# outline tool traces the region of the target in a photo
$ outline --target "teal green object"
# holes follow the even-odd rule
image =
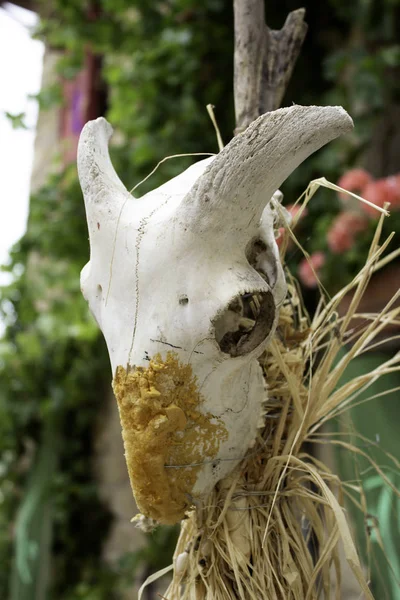
[[[50,493],[58,459],[57,452],[57,429],[54,418],[49,418],[46,423],[40,446],[27,485],[26,493],[18,511],[15,529],[14,562],[11,575],[10,590],[10,600],[47,600],[48,596],[49,576],[51,557],[52,527],[52,505]]]
[[[350,502],[347,506],[355,531],[357,546],[364,564],[369,570],[372,591],[376,600],[400,600],[400,500],[396,490],[400,492],[400,472],[396,461],[400,461],[400,392],[395,389],[400,387],[400,373],[391,373],[380,378],[354,400],[359,405],[353,407],[337,420],[336,425],[339,431],[351,433],[349,438],[340,436],[340,439],[350,442],[364,452],[376,463],[387,478],[388,482],[379,474],[367,458],[340,446],[337,452],[340,479],[356,484],[361,483],[366,503],[366,516]],[[364,356],[354,359],[347,368],[340,385],[374,369],[387,360],[388,356],[382,353],[369,353]],[[362,402],[375,395],[379,397]],[[357,437],[358,432],[364,439]]]

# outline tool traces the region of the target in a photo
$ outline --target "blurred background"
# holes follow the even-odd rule
[[[0,264],[0,456],[0,598],[12,600],[118,600],[136,598],[136,589],[151,572],[170,564],[177,529],[164,527],[145,535],[129,522],[136,512],[126,472],[117,409],[111,390],[111,374],[105,343],[79,291],[79,272],[90,256],[83,202],[76,174],[76,148],[83,123],[104,114],[115,128],[111,150],[114,167],[129,190],[145,177],[162,158],[175,153],[217,152],[217,140],[205,106],[211,102],[225,143],[233,136],[233,12],[231,0],[25,0],[12,4],[0,1]],[[363,195],[375,205],[390,201],[392,216],[383,224],[383,236],[400,229],[400,0],[311,0],[304,3],[284,0],[266,3],[267,26],[280,29],[289,11],[305,6],[309,30],[283,104],[342,104],[355,120],[355,131],[315,154],[292,175],[282,188],[288,210],[312,180],[321,176]],[[349,505],[358,546],[377,599],[400,599],[400,505],[393,488],[399,488],[400,445],[398,439],[400,379],[394,372],[359,396],[360,404],[331,426],[361,448],[378,463],[394,487],[387,486],[363,457],[357,459],[343,448],[336,453],[336,468],[347,481],[357,483],[363,509],[357,512]],[[315,272],[331,296],[354,276],[364,263],[379,214],[329,190],[320,190],[297,225],[296,235],[311,257],[314,272],[298,248],[289,246],[287,263],[300,280],[308,310],[313,312],[319,294]],[[362,310],[380,311],[399,287],[400,275],[397,261],[372,278]],[[386,330],[379,346],[353,364],[349,378],[380,363],[383,357],[398,350],[398,329]],[[138,196],[184,170],[195,158],[169,159],[137,191]],[[397,233],[387,251],[399,247]],[[360,597],[347,590],[343,600]],[[155,590],[150,586],[146,598],[155,598]]]

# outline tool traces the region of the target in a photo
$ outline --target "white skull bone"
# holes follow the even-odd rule
[[[87,124],[81,135],[78,156],[79,176],[85,200],[91,249],[89,262],[81,272],[82,291],[104,335],[109,351],[122,424],[127,463],[133,489],[140,511],[159,522],[172,523],[181,519],[188,508],[211,491],[215,484],[232,470],[254,442],[262,417],[266,389],[258,360],[274,331],[279,307],[285,296],[285,281],[274,236],[274,213],[269,200],[286,177],[310,154],[352,127],[351,119],[341,107],[308,107],[294,106],[263,115],[229,143],[217,156],[199,162],[164,185],[137,200],[129,194],[114,171],[108,155],[108,142],[112,129],[102,117]],[[243,312],[248,296],[260,302],[253,324]]]

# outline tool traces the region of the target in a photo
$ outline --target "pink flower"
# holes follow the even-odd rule
[[[327,240],[329,248],[334,253],[339,254],[348,250],[353,246],[356,235],[367,228],[368,225],[368,221],[366,217],[355,212],[348,212],[341,212],[333,221],[332,225],[327,234]]]
[[[307,207],[302,210],[302,206],[301,204],[293,205],[295,204],[290,204],[286,206],[285,205],[286,210],[290,213],[293,219],[297,216],[301,210],[301,214],[300,219],[304,218],[308,213]]]
[[[363,169],[357,168],[349,171],[342,176],[338,181],[337,185],[351,192],[356,193],[359,195],[363,195],[362,192],[366,185],[373,181],[373,179],[369,173]],[[342,200],[348,200],[348,196],[342,192],[338,194]]]
[[[387,202],[389,202],[394,205],[399,205],[399,188],[396,180],[395,182],[390,178],[382,179],[371,182],[365,187],[362,194],[363,198],[375,205],[381,207]],[[362,202],[362,209],[369,215],[374,218],[378,218],[380,213],[372,207]]]
[[[325,253],[318,251],[311,255],[308,260],[305,258],[300,262],[298,271],[300,279],[304,286],[311,288],[317,287],[318,282],[317,278],[320,270],[325,263]]]
[[[286,228],[284,227],[280,227],[278,230],[278,235],[276,238],[276,242],[279,249],[282,245],[286,231]]]
[[[393,197],[392,203],[392,207],[396,208],[400,208],[400,175],[394,175],[387,177],[385,180],[388,187],[396,194],[396,198]]]

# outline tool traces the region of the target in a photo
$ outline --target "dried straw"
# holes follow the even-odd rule
[[[382,214],[365,265],[351,283],[329,300],[322,294],[318,309],[311,321],[308,317],[293,279],[288,273],[289,291],[274,339],[260,360],[268,386],[265,425],[254,448],[229,477],[218,484],[203,506],[196,507],[183,522],[173,561],[173,578],[164,596],[167,600],[312,600],[323,597],[340,599],[340,548],[359,583],[360,591],[368,599],[373,598],[364,576],[343,508],[344,494],[353,498],[357,485],[345,485],[321,462],[309,453],[307,442],[320,443],[333,442],[354,452],[367,454],[338,437],[326,437],[321,430],[326,421],[346,410],[371,383],[384,374],[400,368],[400,353],[373,371],[342,385],[339,380],[352,359],[366,352],[387,323],[400,323],[400,308],[393,308],[393,300],[378,314],[363,315],[367,322],[342,359],[337,363],[338,354],[353,335],[349,330],[352,320],[358,317],[357,307],[373,273],[388,262],[382,255],[389,241],[379,244],[384,214]],[[343,318],[337,315],[338,304],[351,289],[355,293],[348,312]],[[390,480],[377,465],[372,464],[387,484],[393,486]],[[304,196],[306,203],[315,190],[312,183]],[[298,243],[292,231],[289,235]],[[363,509],[362,497],[358,504]]]

